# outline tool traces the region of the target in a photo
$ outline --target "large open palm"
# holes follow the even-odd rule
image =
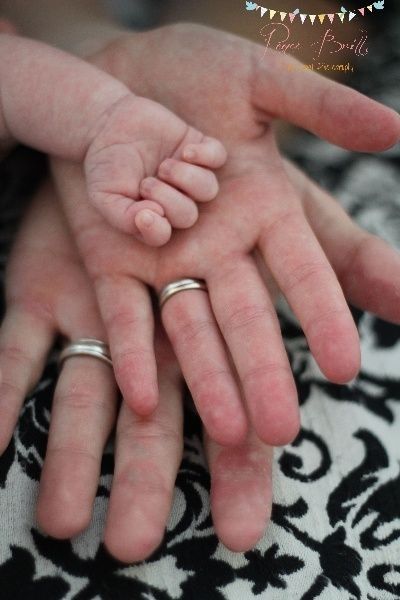
[[[333,142],[355,150],[381,150],[396,142],[400,131],[399,118],[394,112],[353,91],[310,72],[290,69],[293,59],[221,32],[193,25],[179,25],[141,34],[123,36],[92,59],[134,90],[164,104],[207,133],[221,137],[229,152],[229,161],[220,174],[221,191],[216,201],[202,208],[199,222],[189,231],[177,232],[168,246],[159,251],[146,248],[109,228],[83,201],[84,190],[79,170],[59,163],[54,169],[68,217],[89,273],[94,278],[100,307],[108,332],[117,379],[127,403],[144,413],[157,397],[151,304],[143,282],[157,289],[179,277],[205,278],[210,294],[199,291],[181,293],[170,300],[163,311],[163,321],[199,411],[211,437],[225,444],[234,444],[244,439],[248,414],[261,440],[278,445],[292,440],[299,428],[296,391],[272,302],[263,283],[254,251],[260,254],[303,326],[313,355],[327,378],[339,383],[349,381],[358,372],[360,356],[357,333],[342,291],[349,274],[371,251],[362,234],[339,242],[341,254],[332,266],[317,237],[319,222],[311,228],[299,194],[304,181],[298,171],[289,171],[276,146],[271,119],[281,117],[303,126]],[[352,280],[350,301],[362,301],[362,295]]]

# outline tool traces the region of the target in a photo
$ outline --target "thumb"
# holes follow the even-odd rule
[[[364,152],[382,151],[391,147],[400,140],[400,117],[398,113],[346,86],[331,80],[309,69],[293,57],[268,48],[261,56],[259,45],[255,51],[256,74],[253,101],[256,106],[267,113],[269,117],[273,116],[286,120],[311,132],[330,142],[349,150]]]

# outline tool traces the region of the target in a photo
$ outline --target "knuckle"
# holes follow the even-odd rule
[[[106,401],[98,394],[93,392],[93,388],[89,386],[85,386],[81,383],[77,384],[71,389],[67,391],[60,390],[56,390],[54,401],[75,412],[87,412],[91,411],[95,408],[103,411],[105,410],[110,411],[111,403]]]
[[[245,372],[242,377],[242,381],[243,385],[247,386],[250,384],[258,383],[261,379],[265,379],[276,375],[285,377],[292,376],[289,366],[287,365],[276,362],[271,362],[254,366]]]
[[[260,321],[270,316],[271,314],[271,309],[265,304],[250,304],[241,306],[235,310],[231,311],[221,323],[221,329],[224,334],[231,334],[253,326],[257,326]]]
[[[213,387],[217,387],[217,383],[227,382],[232,376],[230,372],[225,368],[210,367],[209,369],[202,370],[198,377],[195,378],[191,381],[190,386],[191,391],[194,397],[201,399],[203,395],[208,396],[210,391]]]
[[[139,467],[133,460],[132,463],[125,467],[115,478],[113,485],[130,490],[136,490],[139,486],[141,493],[160,496],[169,496],[171,492],[171,487],[166,477],[155,465],[151,465],[152,469],[147,465]]]
[[[39,293],[34,292],[30,297],[22,296],[24,297],[13,297],[13,305],[10,310],[14,309],[18,312],[27,316],[43,329],[51,326],[54,321],[53,303],[51,298],[49,298],[48,291],[43,295],[42,288]]]
[[[321,324],[327,324],[332,323],[332,321],[338,318],[343,317],[347,319],[351,318],[349,314],[349,310],[347,306],[341,308],[330,308],[325,311],[323,311],[316,315],[312,316],[309,322],[305,323],[304,328],[307,332],[309,336],[313,336],[315,331],[321,328]],[[320,335],[326,335],[323,331]]]
[[[115,373],[118,379],[123,379],[130,376],[134,373],[137,373],[137,365],[149,364],[154,362],[154,354],[152,350],[147,347],[136,346],[138,347],[122,350],[117,350],[113,355],[113,364]]]
[[[14,346],[9,345],[0,347],[0,357],[8,363],[19,365],[30,365],[32,362],[32,358],[24,349],[19,346]]]
[[[99,463],[100,458],[94,453],[90,451],[88,447],[85,447],[80,443],[71,439],[68,443],[58,444],[49,442],[46,452],[48,461],[50,456],[52,460],[56,456],[60,457],[60,455],[68,458],[69,462],[71,461],[71,457],[75,457],[81,460],[86,459],[92,462]]]
[[[21,400],[26,395],[27,391],[23,385],[19,384],[15,381],[8,378],[4,377],[1,381],[0,389],[3,397],[6,396],[16,397]]]
[[[173,345],[179,344],[185,347],[192,346],[213,329],[214,325],[215,325],[212,319],[208,318],[201,318],[193,319],[187,318],[182,322],[176,321],[174,325],[170,331],[170,335]]]
[[[155,443],[160,443],[163,448],[167,442],[170,446],[181,446],[182,442],[182,436],[180,430],[162,422],[159,418],[153,417],[151,421],[139,421],[135,419],[118,427],[118,437],[123,441],[132,442],[137,445],[155,446]]]
[[[133,330],[139,327],[141,327],[145,318],[145,315],[137,313],[131,308],[127,308],[109,312],[111,313],[104,316],[104,323],[107,329],[112,328],[117,330],[126,331]]]
[[[304,286],[308,284],[312,286],[314,284],[320,287],[322,283],[322,279],[324,275],[330,275],[331,271],[331,267],[324,263],[316,261],[312,262],[301,263],[291,270],[287,276],[285,284],[283,286],[286,293],[288,293],[294,290],[298,287]]]
[[[265,226],[260,237],[261,243],[271,243],[271,238],[273,244],[273,234],[283,226],[287,226],[288,220],[297,220],[303,214],[294,208],[292,207],[281,211],[273,217],[271,221]]]

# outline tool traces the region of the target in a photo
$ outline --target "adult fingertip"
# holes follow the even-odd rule
[[[218,537],[222,544],[232,552],[241,553],[248,551],[254,548],[264,535],[270,516],[271,509],[266,499],[263,500],[263,506],[255,507],[246,494],[246,498],[241,503],[235,504],[227,504],[223,503],[217,506],[211,497],[212,510],[214,526]]]
[[[144,520],[141,527],[137,527],[131,536],[127,535],[121,536],[119,531],[114,530],[106,530],[104,544],[108,552],[116,559],[122,563],[127,564],[133,564],[141,562],[149,558],[161,545],[164,539],[164,529],[160,530],[155,524]]]
[[[260,414],[254,422],[255,429],[260,439],[266,444],[276,447],[284,446],[293,442],[297,436],[300,430],[300,416],[296,401],[296,408],[294,408],[294,401],[284,402],[280,402],[278,398],[275,406],[270,408],[263,417]]]
[[[284,423],[280,422],[273,423],[269,429],[268,433],[263,435],[261,438],[263,442],[274,447],[281,447],[290,444],[295,440],[299,433],[300,429],[300,420],[289,422],[285,421]]]
[[[223,545],[229,550],[236,553],[241,553],[246,552],[254,548],[264,535],[265,530],[265,526],[254,526],[249,529],[245,522],[237,519],[229,518],[229,521],[224,528],[220,530],[216,530],[217,535]]]
[[[245,442],[248,432],[248,424],[246,418],[238,418],[238,415],[234,415],[231,420],[227,414],[227,418],[222,422],[218,421],[214,422],[207,422],[207,432],[211,439],[222,446],[231,447],[239,446]]]
[[[333,383],[339,385],[343,385],[348,384],[354,380],[358,376],[360,369],[360,360],[355,357],[351,357],[348,363],[342,362],[341,364],[333,365],[324,369],[323,373],[328,380]]]
[[[361,353],[357,329],[354,333],[348,331],[344,331],[342,336],[325,340],[323,352],[323,363],[319,364],[321,370],[327,379],[333,383],[341,385],[348,383],[357,377],[361,366]]]
[[[70,506],[60,504],[55,512],[48,508],[48,502],[39,502],[37,506],[36,517],[38,525],[45,534],[60,540],[70,539],[78,535],[84,531],[89,527],[92,518],[92,514],[91,510],[84,510],[82,506],[78,511],[75,506],[71,511]]]
[[[115,371],[117,379],[120,383],[121,392],[125,402],[131,411],[139,416],[146,417],[151,415],[157,407],[159,402],[159,389],[157,381],[156,364],[147,363],[148,370],[145,374],[143,370],[145,366],[144,364],[141,369],[142,373],[142,378],[133,364],[129,363],[123,366],[117,364]],[[154,354],[149,361],[155,361]]]
[[[362,106],[365,106],[365,110],[360,112],[358,115],[353,115],[354,119],[359,123],[353,134],[349,139],[349,146],[351,150],[363,152],[379,152],[384,151],[394,146],[400,139],[400,116],[396,111],[381,104],[371,99],[362,97]]]
[[[129,400],[127,403],[130,409],[136,414],[140,417],[146,418],[152,416],[158,406],[159,400],[158,395],[152,394],[144,395],[140,397],[136,397]]]
[[[373,131],[371,136],[372,150],[379,151],[384,151],[390,149],[400,141],[400,116],[396,111],[382,106],[381,114],[376,119],[372,125]],[[376,141],[374,144],[374,137]]]

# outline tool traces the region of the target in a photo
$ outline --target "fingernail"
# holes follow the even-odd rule
[[[139,213],[140,219],[141,224],[145,227],[148,228],[152,226],[154,222],[154,216],[152,212],[148,210],[144,210]]]
[[[149,191],[153,188],[156,181],[157,180],[153,177],[149,177],[145,179],[144,179],[141,184],[141,190],[145,192],[148,191]]]
[[[187,147],[184,151],[184,158],[187,160],[194,160],[196,156],[196,154],[195,150],[191,147]]]
[[[163,161],[159,168],[159,173],[162,175],[167,175],[170,171],[173,164],[173,162],[171,159],[167,159]]]

